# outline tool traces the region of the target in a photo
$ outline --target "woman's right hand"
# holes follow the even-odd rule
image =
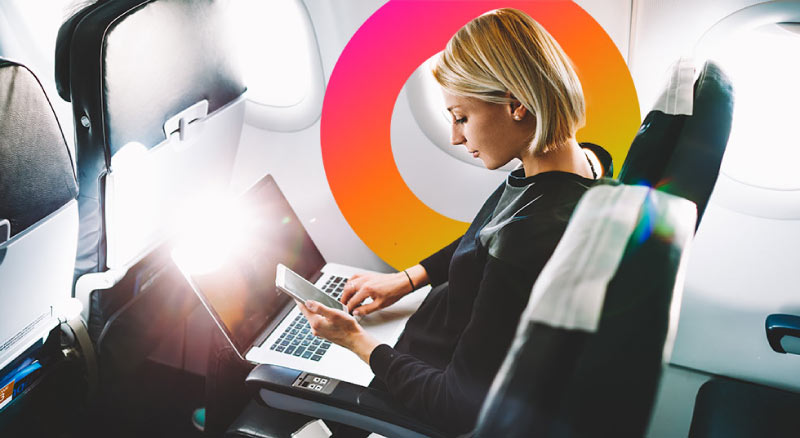
[[[401,298],[412,291],[411,285],[405,273],[401,272],[388,274],[380,273],[362,273],[353,275],[346,283],[340,300],[347,308],[348,312],[356,316],[365,315],[394,304]],[[361,304],[368,298],[372,298],[371,302],[367,304]]]

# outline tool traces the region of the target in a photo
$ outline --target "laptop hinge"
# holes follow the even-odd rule
[[[283,320],[286,316],[295,306],[285,306],[272,320],[262,332],[252,345],[253,347],[261,346]]]
[[[320,277],[322,277],[323,273],[321,270],[318,270],[307,280],[313,284],[315,284]]]

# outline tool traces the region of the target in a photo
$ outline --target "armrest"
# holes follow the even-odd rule
[[[800,354],[800,316],[781,314],[772,314],[767,317],[765,324],[766,332],[768,341],[773,350],[780,353],[785,353]]]
[[[10,240],[11,232],[11,225],[9,219],[0,219],[0,244],[4,243]]]
[[[247,376],[246,383],[249,388],[258,390],[260,397],[267,405],[279,409],[334,421],[346,424],[386,436],[421,437],[445,437],[443,433],[420,421],[386,392],[296,370],[273,365],[262,364],[258,366]]]

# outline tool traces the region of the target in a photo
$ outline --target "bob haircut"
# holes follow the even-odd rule
[[[531,143],[534,154],[544,154],[559,147],[575,134],[585,123],[585,102],[580,82],[569,58],[551,35],[539,24],[528,15],[516,9],[505,8],[492,11],[475,18],[459,30],[450,40],[433,67],[433,74],[438,83],[451,94],[475,98],[492,103],[507,104],[516,99],[535,117],[536,124]]]

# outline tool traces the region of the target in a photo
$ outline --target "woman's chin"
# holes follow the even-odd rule
[[[506,163],[499,163],[495,161],[488,160],[481,157],[481,159],[483,162],[485,167],[489,170],[495,170],[503,166]]]

